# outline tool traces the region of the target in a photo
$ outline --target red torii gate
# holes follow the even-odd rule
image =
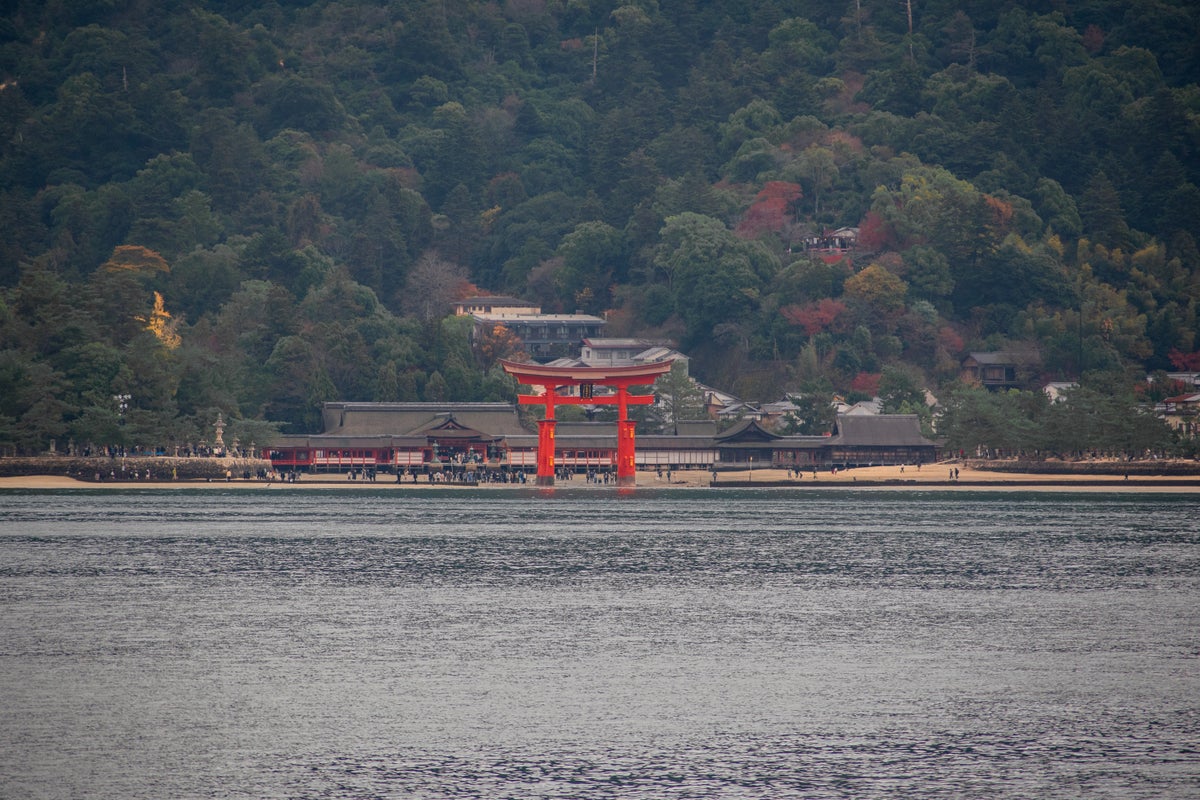
[[[648,405],[654,402],[654,395],[630,395],[627,388],[636,385],[651,385],[660,376],[670,371],[673,362],[669,360],[642,365],[607,367],[556,367],[500,360],[503,369],[521,384],[545,387],[543,395],[518,395],[519,404],[545,405],[544,419],[538,421],[539,431],[537,466],[537,485],[549,486],[554,484],[555,425],[554,405],[618,405],[617,486],[631,486],[635,484],[635,421],[627,420],[628,405]],[[594,396],[593,387],[598,384],[617,388],[616,396]],[[561,386],[580,386],[579,396],[557,394]]]

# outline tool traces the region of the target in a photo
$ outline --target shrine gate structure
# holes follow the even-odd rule
[[[542,395],[518,395],[519,403],[523,405],[545,405],[544,419],[538,421],[537,485],[552,486],[555,480],[555,405],[616,405],[618,409],[617,434],[617,486],[634,486],[636,481],[635,452],[635,434],[636,422],[628,419],[628,405],[653,405],[654,395],[633,395],[628,392],[630,386],[652,385],[658,377],[670,371],[672,364],[670,360],[641,365],[606,367],[560,367],[500,360],[503,369],[521,384],[544,387]],[[596,395],[594,389],[597,385],[616,388],[616,395]],[[559,394],[561,387],[579,387],[578,394]]]

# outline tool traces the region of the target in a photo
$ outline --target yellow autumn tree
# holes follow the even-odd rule
[[[155,300],[153,309],[148,317],[137,317],[138,320],[145,323],[147,328],[159,341],[167,349],[174,350],[180,345],[181,339],[177,330],[177,323],[166,309],[161,293],[154,291]]]
[[[904,300],[907,293],[907,284],[900,278],[889,271],[878,263],[873,263],[844,282],[844,294],[846,298],[860,301],[875,311],[886,313],[896,312],[904,308]]]

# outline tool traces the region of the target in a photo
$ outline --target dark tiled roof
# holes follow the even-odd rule
[[[766,430],[754,419],[749,419],[741,422],[730,429],[713,437],[716,441],[729,444],[756,441],[774,441],[783,437]]]
[[[1016,360],[1014,354],[1005,352],[970,352],[967,357],[982,365],[1006,365],[1015,364]]]
[[[675,427],[678,431],[680,436],[703,436],[710,439],[716,435],[717,431],[717,425],[714,421],[708,420],[680,420],[675,423]]]
[[[839,415],[837,422],[837,434],[831,439],[833,444],[847,446],[935,446],[935,443],[925,437],[921,432],[919,418],[915,415]]]
[[[528,433],[521,423],[515,407],[508,403],[327,403],[324,412],[328,434],[347,436],[409,435],[430,431],[452,418],[460,427],[496,436]]]

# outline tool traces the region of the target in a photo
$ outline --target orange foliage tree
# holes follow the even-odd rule
[[[504,325],[498,323],[492,326],[482,326],[476,330],[475,348],[481,367],[486,370],[495,364],[499,359],[524,360],[523,341]]]
[[[114,271],[129,271],[140,274],[152,274],[156,272],[170,272],[169,266],[166,261],[159,253],[146,247],[135,245],[121,245],[116,247],[108,260],[102,265],[103,269]]]
[[[781,315],[791,324],[801,326],[809,337],[830,329],[847,309],[846,304],[828,297],[819,301],[809,303],[803,306],[793,305],[784,306],[780,311]]]
[[[802,197],[802,189],[798,184],[781,181],[770,181],[765,184],[763,188],[756,196],[754,202],[745,213],[735,232],[741,237],[751,239],[766,233],[778,233],[782,231],[792,216],[794,204]]]

